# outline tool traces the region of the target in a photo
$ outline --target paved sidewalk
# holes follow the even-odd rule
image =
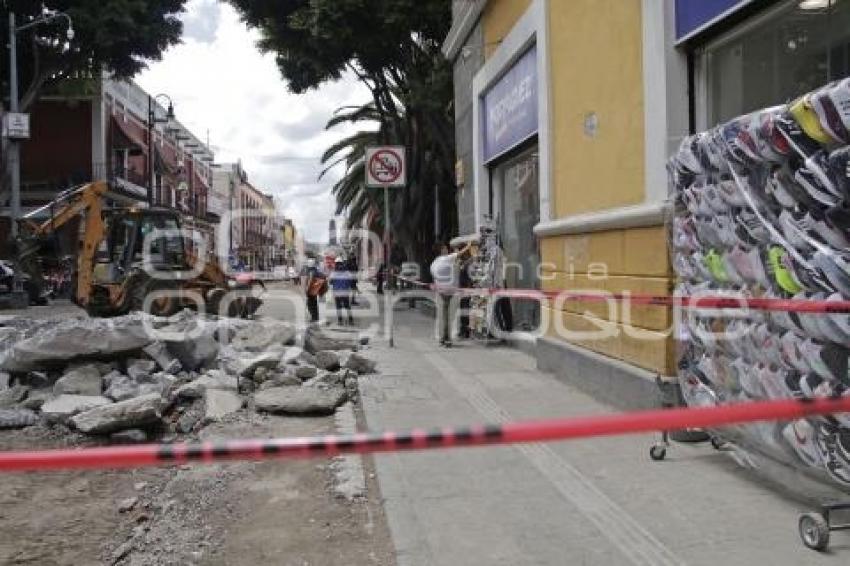
[[[846,563],[850,556],[850,533],[833,533],[830,553],[822,556],[801,546],[796,529],[797,513],[810,509],[761,485],[734,463],[727,453],[713,451],[706,443],[694,446],[674,444],[665,462],[651,462],[647,452],[655,437],[644,435],[569,442],[378,455],[374,458],[399,565],[634,564],[781,565]],[[381,374],[360,382],[367,423],[372,430],[493,422],[607,412],[612,409],[535,369],[534,359],[514,349],[464,342],[449,350],[439,348],[433,338],[433,319],[400,307],[396,312],[395,350],[376,339],[372,354],[381,362]]]

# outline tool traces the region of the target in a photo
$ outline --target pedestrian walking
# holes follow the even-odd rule
[[[349,266],[340,258],[337,258],[335,262],[335,269],[331,274],[329,280],[330,287],[333,289],[334,300],[337,314],[338,325],[344,325],[343,310],[347,311],[347,319],[348,325],[353,326],[354,321],[351,309],[351,299],[353,291],[354,279],[354,274],[349,270]]]
[[[471,255],[471,244],[467,244],[463,249],[453,253],[449,253],[449,248],[445,244],[441,247],[439,256],[432,262],[430,269],[437,295],[438,309],[438,322],[440,326],[440,345],[447,347],[452,347],[452,334],[451,329],[453,309],[453,297],[458,291],[460,284],[460,274],[461,264]]]
[[[318,298],[326,293],[328,286],[326,276],[313,258],[309,258],[306,263],[306,267],[303,277],[303,282],[306,299],[306,304],[310,317],[310,322],[319,322],[319,316]]]

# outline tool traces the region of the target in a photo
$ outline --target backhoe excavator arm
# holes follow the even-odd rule
[[[20,221],[30,235],[39,238],[50,235],[71,220],[85,213],[85,225],[83,241],[77,260],[77,287],[74,292],[78,303],[83,306],[88,303],[92,285],[95,254],[105,235],[105,228],[102,216],[104,196],[108,189],[107,183],[102,181],[88,184],[67,194],[61,196],[55,201],[29,214]],[[45,210],[51,210],[51,218],[41,223],[35,222],[32,218]],[[56,210],[57,205],[62,207]],[[27,255],[25,251],[21,255]]]

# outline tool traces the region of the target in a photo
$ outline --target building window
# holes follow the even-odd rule
[[[705,48],[701,63],[704,76],[705,126],[709,127],[742,114],[789,101],[802,94],[830,82],[850,75],[850,0],[795,0],[787,2],[731,32]]]

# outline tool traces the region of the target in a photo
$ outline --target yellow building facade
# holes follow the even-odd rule
[[[673,284],[667,244],[666,158],[687,130],[687,95],[670,96],[686,82],[683,69],[669,64],[673,56],[672,3],[655,0],[494,0],[478,2],[482,60],[472,82],[472,161],[476,230],[489,215],[501,224],[508,263],[512,248],[524,257],[535,253],[535,280],[506,280],[506,286],[555,291],[669,295]],[[655,376],[676,374],[671,311],[661,306],[630,306],[622,302],[603,303],[551,299],[540,302],[533,348],[541,368],[563,374],[594,373],[607,365],[619,367],[624,380],[634,379],[638,390],[647,391]],[[536,205],[533,224],[516,220],[527,217],[510,206]],[[514,181],[531,163],[531,190]],[[519,141],[490,139],[509,130],[518,131]],[[459,58],[473,58],[475,46],[458,47]],[[537,191],[536,199],[517,200],[511,193]],[[461,41],[450,35],[443,50],[448,52]],[[534,113],[533,125],[523,115],[514,120],[511,114]],[[521,231],[511,234],[511,223]]]

